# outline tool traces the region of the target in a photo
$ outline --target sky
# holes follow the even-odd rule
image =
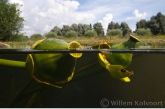
[[[94,23],[101,22],[103,26],[105,32],[106,32],[108,24],[112,21],[116,23],[126,22],[132,30],[136,30],[136,22],[140,21],[142,19],[150,20],[151,16],[155,15],[159,12],[160,12],[165,15],[165,0],[9,0],[10,3],[18,3],[23,6],[19,9],[22,11],[21,15],[25,20],[23,29],[21,32],[30,37],[33,33],[34,34],[38,33],[43,35],[44,34],[48,32],[56,26],[62,28],[63,25],[71,25],[74,23],[90,24],[91,22],[92,26]]]

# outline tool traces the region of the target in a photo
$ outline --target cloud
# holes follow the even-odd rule
[[[65,1],[61,2],[63,5],[67,7],[71,10],[77,10],[78,6],[80,5],[79,2],[75,1]]]
[[[132,20],[145,19],[147,14],[146,12],[142,13],[138,13],[140,12],[138,10],[134,10],[133,13],[135,16],[133,17],[127,17],[126,20]]]
[[[17,3],[21,5],[22,5],[21,10],[25,9],[24,8],[24,2],[21,0],[11,0],[8,2],[13,3]]]
[[[34,3],[36,4],[32,4],[25,0],[10,0],[10,3],[18,3],[22,5],[26,8],[21,8],[22,14],[21,12],[21,16],[25,19],[23,31],[22,32],[29,36],[30,36],[35,33],[39,33],[43,34],[50,31],[54,26],[59,26],[61,29],[63,25],[70,25],[73,23],[85,23],[89,24],[95,19],[95,15],[90,11],[82,12],[77,12],[77,10],[80,4],[76,1],[70,0],[34,0]]]
[[[33,2],[29,2],[29,0],[9,0],[9,2],[23,4],[23,8],[21,8],[22,13],[21,16],[23,16],[25,20],[24,24],[24,28],[23,32],[25,33],[26,31],[26,35],[30,36],[35,33],[39,33],[43,34],[50,31],[54,26],[58,26],[58,27],[62,28],[63,25],[70,25],[73,23],[79,23],[88,24],[92,23],[101,22],[105,31],[106,31],[109,22],[111,22],[113,17],[114,22],[118,22],[119,23],[124,22],[122,21],[127,22],[130,27],[131,24],[131,28],[136,28],[135,21],[136,20],[143,19],[147,19],[158,12],[162,12],[165,15],[164,6],[165,1],[159,2],[158,2],[154,0],[132,0],[134,1],[128,0],[125,1],[121,0],[69,0],[33,0]],[[140,8],[143,11],[136,10]],[[132,9],[133,11],[134,9],[133,14],[132,13]]]
[[[24,5],[24,2],[21,0],[10,0],[10,3],[17,3],[21,5]]]
[[[104,16],[103,19],[98,22],[101,22],[102,24],[104,29],[104,33],[106,33],[108,25],[112,20],[113,16],[113,15],[109,13],[110,14],[106,14],[105,18]]]
[[[39,33],[44,34],[50,31],[54,26],[59,26],[61,29],[63,25],[70,25],[74,23],[85,23],[89,24],[95,19],[95,15],[92,12],[88,11],[84,12],[80,12],[76,11],[78,8],[80,4],[76,1],[66,0],[44,0],[38,1],[40,0],[34,0],[34,2],[39,1],[39,3],[34,5],[35,4],[31,5],[31,8],[28,8],[29,4],[27,1],[21,2],[21,0],[11,0],[12,3],[13,1],[25,4],[26,10],[24,10],[23,16],[25,20],[24,25],[25,25],[24,28],[23,32],[27,35],[30,36],[35,33]]]

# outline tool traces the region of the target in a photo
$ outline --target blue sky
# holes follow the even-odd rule
[[[23,31],[22,32],[29,36],[36,33],[44,34],[48,32],[55,26],[59,26],[61,29],[63,25],[70,25],[74,23],[93,24],[97,22],[101,22],[105,30],[106,31],[108,24],[112,21],[117,22],[120,24],[122,22],[126,22],[132,30],[135,30],[136,26],[136,21],[137,23],[140,19],[144,19],[148,20],[152,17],[151,16],[155,15],[159,12],[160,12],[165,15],[165,0],[9,0],[10,3],[18,3],[23,5],[21,8],[22,13],[21,14],[24,18],[25,19]]]

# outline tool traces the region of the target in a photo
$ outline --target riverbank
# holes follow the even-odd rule
[[[128,40],[129,37],[111,37],[105,36],[107,37],[95,37],[89,38],[83,37],[69,38],[63,37],[59,37],[59,39],[62,39],[69,43],[69,42],[74,41],[78,41],[81,45],[88,46],[92,46],[100,44],[102,42],[107,42],[113,44],[121,43],[127,40]],[[165,35],[163,36],[144,36],[146,37],[140,36],[135,36],[141,40],[141,42],[139,42],[138,41],[137,46],[146,45],[146,44],[152,47],[152,48],[165,47]],[[13,41],[5,42],[0,42],[0,43],[4,43],[9,45],[13,48],[26,48],[30,46],[34,43],[35,43],[35,41],[29,40],[28,41],[20,42],[11,42]]]

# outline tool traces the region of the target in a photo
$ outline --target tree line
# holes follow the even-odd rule
[[[20,16],[21,11],[20,10],[21,5],[17,4],[8,3],[8,0],[0,0],[0,41],[17,41],[28,40],[29,38],[20,32],[23,28],[23,26],[24,18]],[[131,30],[129,26],[126,22],[122,22],[120,25],[118,22],[114,22],[112,21],[108,23],[108,25],[106,35],[109,36],[114,36],[118,35],[121,36],[126,36],[133,32],[137,34],[138,35],[148,35],[152,34],[155,35],[160,34],[164,35],[165,33],[165,15],[164,15],[160,12],[158,12],[158,13],[150,18],[151,19],[147,21],[144,19],[139,20],[141,21],[136,22],[136,30],[134,31]],[[101,23],[99,22],[97,22],[92,25],[93,24],[83,24],[81,23],[77,24],[73,23],[72,25],[63,25],[62,28],[56,26],[49,31],[49,32],[44,35],[44,37],[58,37],[56,36],[72,37],[76,36],[79,37],[84,36],[89,37],[98,36],[102,37],[106,34],[104,34],[104,29]],[[33,39],[38,39],[39,37],[43,37],[43,35],[39,34],[33,34],[33,35],[29,37]]]
[[[65,34],[69,31],[74,31],[78,34],[76,35],[80,37],[83,36],[89,36],[89,37],[91,36],[86,34],[89,32],[91,32],[91,30],[96,32],[97,34],[94,35],[99,36],[104,36],[104,29],[101,23],[100,22],[94,23],[92,27],[92,24],[83,24],[81,23],[77,24],[73,23],[71,26],[67,25],[63,25],[63,27],[61,28],[57,26],[55,26],[52,30],[51,28],[50,32],[54,32],[59,36],[66,36],[67,38],[67,34]],[[118,23],[114,23],[112,20],[108,25],[107,32],[113,29],[121,29],[121,30],[123,34],[123,36],[124,36],[132,32],[132,31],[126,22],[123,22],[119,25]]]
[[[160,34],[164,35],[165,33],[165,15],[164,15],[160,12],[159,11],[156,15],[151,17],[150,20],[146,21],[145,19],[142,19],[136,23],[136,30],[134,31],[132,31],[126,22],[122,22],[120,25],[117,21],[116,23],[112,21],[108,24],[106,36],[117,36],[115,35],[122,36],[126,36],[131,34],[129,33],[135,33],[138,35],[142,35],[140,36],[147,35],[151,35],[151,34],[155,35]],[[55,37],[59,36],[70,37],[79,37],[84,36],[88,37],[99,36],[104,36],[104,29],[101,23],[99,22],[95,23],[94,23],[92,27],[92,24],[83,24],[81,23],[77,24],[73,23],[71,26],[67,25],[63,25],[63,27],[61,28],[57,26],[56,26],[50,30],[51,31],[44,35],[46,37]],[[37,40],[39,37],[42,38],[42,35],[36,34],[35,34],[31,36],[32,38]],[[38,36],[38,38],[34,38],[34,37]]]
[[[151,17],[150,20],[146,21],[145,19],[141,19],[140,21],[136,23],[136,31],[139,29],[143,28],[144,29],[150,29],[153,35],[159,34],[163,34],[164,36],[165,32],[165,15],[164,15],[160,12],[158,12],[157,15]]]
[[[73,31],[74,31],[78,34],[76,35],[80,37],[82,36],[86,36],[90,37],[90,34],[86,34],[89,33],[96,32],[96,34],[94,35],[99,36],[104,36],[104,29],[101,23],[100,22],[94,23],[92,27],[92,24],[83,24],[81,23],[77,24],[73,23],[71,26],[67,25],[63,25],[63,27],[61,28],[57,26],[55,26],[52,30],[51,28],[50,32],[54,32],[55,33],[59,36],[64,36],[68,37],[67,34],[68,31],[72,32]],[[132,31],[126,22],[123,22],[119,25],[118,23],[114,23],[112,20],[108,25],[107,32],[113,29],[120,29],[123,35],[124,36],[131,33]]]
[[[73,31],[77,33],[77,36],[82,37],[80,36],[84,36],[88,33],[86,32],[92,32],[92,30],[95,30],[97,33],[97,35],[102,36],[104,35],[104,32],[103,27],[101,23],[98,22],[94,24],[92,28],[92,24],[83,24],[81,23],[77,24],[73,23],[71,26],[67,25],[63,25],[63,26],[64,27],[60,28],[57,26],[55,26],[52,30],[51,28],[50,32],[54,32],[57,33],[58,36],[64,36],[68,37],[67,31],[68,32],[73,32]]]
[[[128,35],[133,32],[138,34],[139,35],[153,34],[154,35],[160,34],[164,35],[165,33],[165,15],[164,15],[160,12],[158,12],[157,15],[151,17],[150,20],[146,21],[145,19],[142,19],[136,23],[136,30],[134,31],[132,31],[126,22],[122,22],[120,25],[117,21],[116,23],[112,21],[108,24],[107,30],[107,34],[105,35],[117,35],[124,36]],[[80,36],[86,36],[86,34],[84,34],[90,30],[96,31],[97,34],[96,35],[100,36],[104,36],[104,30],[102,24],[99,22],[95,23],[93,26],[93,28],[91,24],[75,24],[75,23],[70,26],[68,25],[63,25],[63,27],[61,29],[57,26],[55,26],[52,30],[51,28],[51,32],[53,32],[57,33],[58,36],[65,36],[67,37],[66,33],[69,31],[73,31],[77,32],[77,35]]]

